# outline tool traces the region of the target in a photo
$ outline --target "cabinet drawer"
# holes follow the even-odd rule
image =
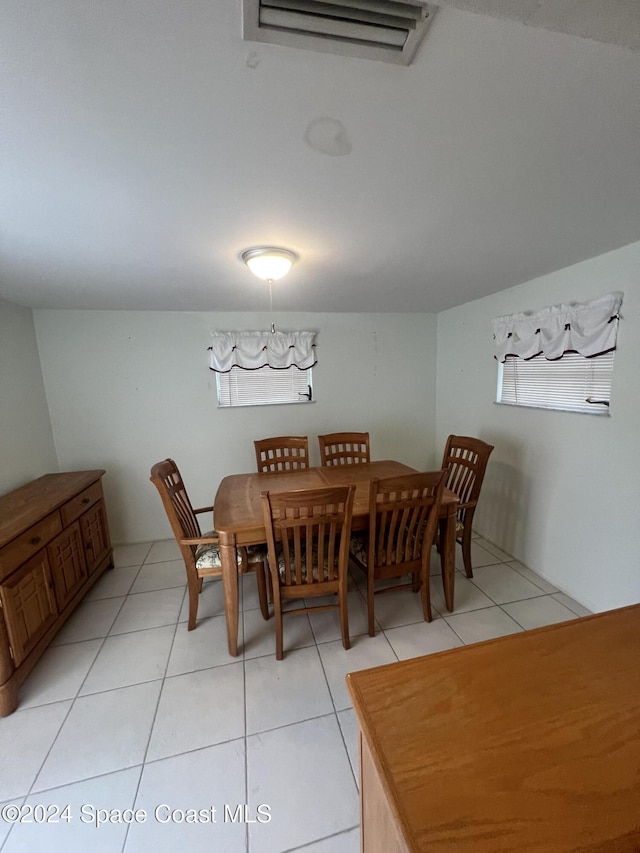
[[[65,504],[61,509],[63,524],[65,527],[70,525],[74,521],[92,505],[102,498],[102,488],[100,482],[96,482]]]
[[[47,516],[24,533],[0,549],[0,579],[4,578],[43,547],[62,530],[62,526],[59,513],[55,512]]]

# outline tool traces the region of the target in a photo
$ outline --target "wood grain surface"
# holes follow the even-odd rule
[[[630,607],[346,676],[362,732],[386,794],[388,811],[397,821],[408,850],[507,853],[530,851],[640,851],[640,604]],[[367,796],[365,778],[361,796]]]

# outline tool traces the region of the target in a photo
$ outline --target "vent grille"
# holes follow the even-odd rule
[[[426,3],[415,0],[243,0],[243,36],[245,40],[276,44],[362,58],[375,59],[405,65],[409,65],[434,13],[434,8]]]

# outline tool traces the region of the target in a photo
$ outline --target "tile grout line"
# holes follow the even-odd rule
[[[106,634],[102,639],[102,643],[77,692],[76,698],[79,698],[82,690],[94,666],[110,635],[111,630],[121,612],[129,593],[127,592],[123,598],[122,603],[117,613],[115,614],[114,619]],[[142,563],[133,579],[129,590],[133,585],[138,575],[142,568]],[[119,596],[113,596],[114,599]],[[97,599],[101,601],[106,599]],[[115,568],[110,571],[115,571]]]
[[[534,586],[540,589],[540,595],[535,595],[516,599],[512,602],[497,602],[484,590],[480,587],[476,581],[475,574],[473,578],[466,578],[466,574],[463,576],[468,580],[483,594],[492,602],[492,606],[496,606],[510,619],[524,631],[530,630],[523,625],[511,614],[507,611],[503,605],[544,598],[552,598],[554,594],[546,592],[533,581],[526,577],[508,563],[517,562],[509,555],[510,559],[504,560],[500,558],[496,555],[492,554],[499,562],[491,565],[496,565],[505,566],[513,571],[517,572],[523,579],[528,581]],[[489,607],[485,607],[463,612],[468,613],[477,612],[483,609],[489,609]],[[447,623],[452,630],[459,636],[453,627],[445,616]],[[480,570],[486,566],[476,566],[475,571]],[[470,645],[462,640],[461,636],[460,638],[464,645]],[[479,542],[477,547],[484,547]],[[573,610],[574,616],[579,616]],[[568,606],[567,610],[572,610]],[[488,549],[484,548],[489,553]]]
[[[161,685],[159,690],[155,709],[151,723],[142,762],[140,773],[132,801],[132,808],[134,808],[138,798],[145,767],[147,763],[147,757],[160,704],[162,697],[168,669],[179,625],[180,625],[179,619],[186,595],[185,591],[177,616],[173,637],[164,668],[164,674],[161,680]],[[131,826],[130,822],[127,825],[121,850],[124,853],[127,843]]]
[[[354,829],[359,829],[360,825],[359,823],[353,826],[339,832],[325,836],[300,846],[289,848],[282,853],[304,853],[304,851],[309,849],[319,843],[330,839],[337,838],[350,832]]]
[[[359,790],[357,780],[355,777],[355,773],[352,765],[342,727],[340,724],[339,715],[333,694],[331,690],[328,678],[322,657],[317,643],[315,645],[316,651],[325,680],[325,684],[333,707],[333,715],[335,718],[338,729],[345,751],[347,760],[355,785],[357,791]],[[312,719],[318,719],[321,717],[309,718]],[[319,715],[323,717],[328,715]]]
[[[179,607],[172,639],[164,669],[164,674],[161,679],[151,679],[154,680],[160,680],[162,681],[156,702],[156,707],[149,728],[149,734],[142,759],[142,763],[140,767],[140,774],[138,778],[138,782],[135,790],[133,794],[133,800],[130,808],[134,808],[140,793],[140,787],[142,784],[142,779],[147,762],[147,756],[149,753],[149,747],[153,733],[153,729],[156,723],[156,719],[158,718],[158,710],[160,707],[160,703],[164,689],[165,682],[167,678],[167,671],[169,668],[169,663],[178,631],[178,626],[180,623],[180,615],[184,602],[186,591],[182,598],[182,602]],[[126,850],[131,825],[129,822],[125,831],[122,843],[122,853]],[[158,626],[162,628],[166,626]],[[140,570],[142,572],[142,566]],[[148,684],[150,682],[144,682]]]
[[[242,616],[241,622],[242,626],[242,654],[243,676],[243,701],[244,723],[244,781],[245,803],[249,804],[249,760],[248,727],[247,702],[247,680],[246,667],[247,661],[245,653],[245,599],[244,578],[243,576],[241,587],[241,606],[240,608]],[[249,853],[249,825],[245,824],[244,830],[245,838],[245,853]]]
[[[79,692],[82,686],[81,684],[72,700],[68,710],[55,736],[52,741],[38,770],[35,774],[33,780],[25,797],[25,801],[33,792],[33,788],[49,757],[58,739],[63,728],[68,720],[71,713],[79,697]],[[116,613],[109,629],[110,630],[124,605],[126,595],[123,599],[117,614]],[[99,649],[98,654],[102,648],[108,634],[108,630]],[[86,675],[82,683],[86,680]],[[47,703],[51,705],[56,703]],[[62,701],[69,701],[67,700],[59,700]],[[43,707],[41,706],[33,706],[36,707]]]
[[[74,696],[71,700],[69,708],[60,725],[26,795],[19,797],[7,802],[18,801],[26,802],[27,798],[32,795],[37,779],[50,756],[52,751],[78,700],[84,698],[80,693],[94,668],[99,657],[103,650],[108,639],[112,636],[124,636],[131,634],[173,626],[173,636],[167,656],[164,668],[164,673],[161,678],[151,678],[145,681],[136,681],[132,684],[97,691],[84,695],[89,696],[106,693],[140,684],[146,684],[156,681],[161,681],[159,692],[141,764],[118,768],[106,773],[100,773],[95,776],[64,783],[64,785],[82,784],[90,780],[105,777],[131,769],[140,768],[137,783],[133,797],[134,806],[140,794],[142,780],[146,766],[182,755],[202,751],[218,744],[210,744],[148,761],[147,759],[155,725],[157,721],[160,704],[167,679],[189,674],[193,672],[204,671],[239,662],[236,658],[228,662],[222,662],[216,663],[212,666],[204,666],[178,673],[174,676],[168,676],[169,665],[175,646],[179,630],[184,624],[180,619],[186,595],[186,586],[175,622],[171,622],[164,626],[154,626],[147,628],[140,628],[120,634],[109,634],[119,616],[129,596],[180,588],[171,586],[160,588],[156,590],[146,590],[139,593],[130,592],[143,568],[147,565],[152,566],[170,562],[172,560],[163,560],[147,564],[144,560],[129,587],[129,591],[122,597],[122,601],[107,633],[104,637],[91,639],[102,639],[94,658]],[[256,735],[261,735],[322,718],[333,717],[336,721],[340,735],[340,741],[346,753],[346,757],[357,789],[358,785],[355,770],[351,760],[344,731],[340,723],[340,714],[352,709],[353,707],[337,710],[336,700],[333,695],[321,653],[322,647],[334,643],[340,643],[340,638],[329,640],[319,640],[322,632],[318,633],[314,628],[312,622],[307,615],[312,641],[309,646],[301,647],[306,648],[316,647],[316,655],[319,660],[324,678],[324,682],[329,694],[333,711],[326,714],[319,714],[304,720],[298,720],[254,733]],[[245,777],[244,782],[245,800],[248,804],[249,792],[249,756],[248,741],[250,736],[248,730],[247,661],[271,657],[273,653],[268,653],[251,658],[246,657],[245,644],[246,640],[245,625],[246,605],[251,603],[246,600],[243,582],[241,590],[242,631],[243,645],[242,655],[243,671],[243,696],[244,730],[243,735],[237,738],[231,738],[220,743],[230,743],[242,739],[244,744],[244,763]],[[486,597],[490,603],[483,607],[479,607],[462,613],[472,613],[497,607],[522,630],[528,630],[507,612],[504,605],[522,601],[542,599],[551,600],[554,594],[547,592],[512,566],[508,566],[508,562],[517,562],[512,558],[506,560],[492,553],[485,548],[488,554],[496,559],[496,563],[486,564],[506,566],[536,587],[540,590],[540,594],[523,599],[517,599],[513,602],[498,603],[492,597],[478,586],[477,579],[469,578],[474,588]],[[326,839],[343,836],[352,831],[356,827],[349,827],[338,832],[319,838],[297,847],[288,848],[289,852],[302,851]],[[448,617],[459,615],[455,613],[439,614],[435,607],[435,619],[441,618],[463,645],[468,645],[448,621]],[[387,631],[376,618],[377,633],[382,632],[394,658],[400,660],[388,636]],[[357,592],[366,605],[365,591],[354,581],[352,592]],[[245,853],[249,853],[250,844],[249,829],[248,824],[245,828]],[[128,840],[130,827],[128,826],[125,833],[121,850],[125,851]],[[12,826],[0,846],[0,851],[4,849],[12,832]],[[43,707],[67,700],[57,700],[32,706],[32,708]],[[571,607],[563,604],[573,617],[579,618],[580,614],[573,611]],[[87,641],[79,640],[72,643],[59,644],[59,648]],[[205,617],[207,621],[210,619],[223,618],[223,613],[209,617]],[[108,596],[104,599],[94,599],[97,601],[113,599],[121,596]],[[366,631],[361,634],[356,634],[351,638],[368,636]],[[419,620],[405,624],[406,625],[421,624]],[[55,790],[63,785],[58,785],[47,790]],[[258,611],[256,607],[249,607],[249,611]],[[150,544],[147,557],[152,547],[154,543]],[[46,793],[39,790],[38,795]],[[478,543],[478,547],[483,547],[482,543]],[[477,570],[484,567],[478,565]],[[406,627],[403,625],[391,627]],[[461,571],[461,577],[465,576]]]

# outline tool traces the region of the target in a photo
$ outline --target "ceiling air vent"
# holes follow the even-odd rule
[[[281,45],[408,65],[425,33],[435,10],[432,6],[417,0],[243,0],[243,38],[247,40]]]

